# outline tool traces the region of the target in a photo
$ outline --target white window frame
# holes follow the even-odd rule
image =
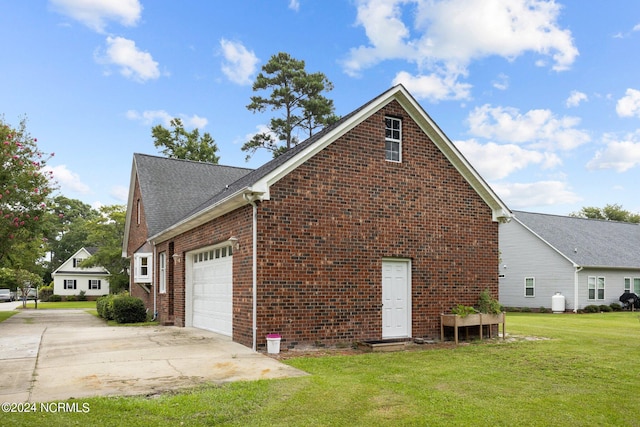
[[[159,293],[166,293],[166,252],[162,252],[158,254],[159,273],[158,281]]]
[[[588,300],[596,301],[604,300],[606,296],[606,281],[605,277],[601,276],[588,276],[588,287],[587,285],[588,295],[587,294]]]
[[[64,279],[63,289],[68,290],[76,290],[77,288],[77,280],[75,279]]]
[[[151,283],[153,275],[153,258],[151,253],[135,253],[134,256],[134,282],[139,283]]]
[[[631,277],[624,277],[624,292],[631,292],[631,285],[632,281]]]
[[[390,162],[401,163],[402,161],[402,119],[395,117],[391,117],[385,116],[385,160]],[[387,144],[393,144],[394,148],[397,143],[397,159],[392,158],[396,151],[387,149]],[[398,123],[398,129],[394,128],[393,123]]]
[[[73,258],[73,267],[76,268],[81,268],[80,265],[85,259],[86,258]]]
[[[89,279],[88,284],[88,289],[91,290],[101,290],[101,280],[99,279]]]
[[[524,296],[527,298],[531,298],[535,297],[535,277],[525,277],[524,280]],[[531,290],[531,294],[530,296],[527,292],[530,288]],[[529,282],[531,283],[531,286],[528,286]]]
[[[633,289],[632,287],[633,292],[639,295],[640,295],[640,277],[634,277],[633,280]]]

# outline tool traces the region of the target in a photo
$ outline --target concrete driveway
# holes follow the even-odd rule
[[[306,375],[305,373],[234,342],[230,338],[210,332],[193,328],[163,327],[109,327],[102,320],[81,310],[31,310],[22,311],[0,324],[0,402],[42,402],[102,395],[128,395],[153,394],[208,382],[221,383],[232,381],[280,378]]]

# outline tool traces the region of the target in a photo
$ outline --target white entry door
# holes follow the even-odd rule
[[[224,247],[192,254],[192,290],[192,326],[230,336],[232,335],[232,309],[233,287],[232,283],[233,259],[230,248]]]
[[[411,287],[410,268],[410,261],[406,260],[383,260],[382,265],[382,320],[383,324],[382,331],[382,338],[390,338],[411,337],[411,312],[410,291]]]

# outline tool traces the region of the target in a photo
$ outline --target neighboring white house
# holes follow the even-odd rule
[[[109,284],[108,277],[110,274],[104,267],[98,266],[87,268],[83,268],[79,267],[80,263],[95,253],[98,249],[94,247],[84,247],[79,250],[52,273],[54,284],[54,294],[62,296],[79,295],[82,290],[87,297],[95,297],[105,295],[109,293]]]
[[[620,296],[626,291],[640,294],[640,225],[629,223],[515,211],[511,222],[499,224],[500,271],[499,292],[501,304],[508,307],[552,308],[552,299],[558,291],[564,297],[566,310],[576,311],[588,305],[608,305],[619,301]]]

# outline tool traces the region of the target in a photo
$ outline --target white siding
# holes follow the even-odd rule
[[[579,272],[579,308],[583,308],[587,305],[608,305],[612,303],[620,303],[619,298],[624,292],[624,277],[640,277],[640,270],[635,270],[601,269],[586,268]],[[588,277],[605,277],[605,296],[604,300],[588,300]]]
[[[550,308],[553,295],[557,292],[561,292],[565,297],[567,310],[574,308],[575,269],[572,263],[516,221],[512,220],[508,223],[500,223],[499,230],[500,263],[499,270],[500,278],[499,299],[502,305],[509,307]],[[525,297],[525,280],[528,276],[535,278],[535,297]]]

